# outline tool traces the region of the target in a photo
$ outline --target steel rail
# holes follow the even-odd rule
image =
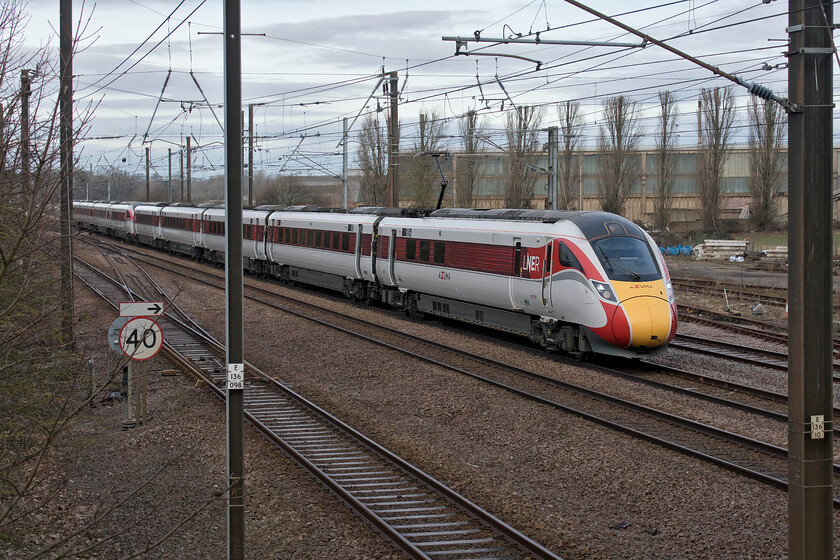
[[[735,332],[775,342],[786,346],[788,343],[787,326],[770,322],[735,316],[694,306],[684,305],[678,305],[680,320],[700,323]],[[840,341],[836,337],[833,342],[834,354],[836,358],[840,352]]]
[[[670,344],[672,348],[723,358],[782,371],[788,371],[788,353],[762,349],[706,338],[688,335],[678,334]],[[834,378],[835,382],[840,381],[837,373],[840,369],[840,363],[834,361],[833,366],[835,373]]]

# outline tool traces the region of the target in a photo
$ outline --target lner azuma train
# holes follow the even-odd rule
[[[260,207],[243,210],[243,268],[253,273],[337,290],[354,299],[381,302],[413,314],[425,314],[449,318],[525,336],[545,348],[579,356],[592,353],[637,357],[663,353],[677,330],[677,314],[674,295],[666,265],[655,243],[643,229],[621,216],[604,212],[444,209],[425,214],[394,208],[366,207],[346,212],[331,212],[309,207]],[[74,217],[81,227],[217,264],[225,262],[225,209],[219,205],[75,202]]]

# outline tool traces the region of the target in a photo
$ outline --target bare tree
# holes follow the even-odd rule
[[[581,107],[579,102],[566,101],[558,106],[558,114],[560,122],[558,129],[559,150],[557,167],[558,189],[560,194],[559,209],[571,210],[576,207],[575,201],[579,191],[581,179],[579,161],[579,149],[584,122],[581,113]]]
[[[505,130],[507,139],[508,162],[504,200],[504,205],[509,208],[531,208],[533,193],[538,176],[534,171],[540,155],[538,133],[542,118],[542,111],[539,107],[525,106],[520,106],[507,113]]]
[[[601,126],[599,144],[599,189],[603,198],[602,210],[619,214],[624,212],[626,201],[633,188],[638,182],[641,176],[640,159],[637,152],[642,136],[638,115],[637,103],[624,96],[616,96],[605,100],[603,106],[603,122]]]
[[[55,482],[47,464],[50,451],[82,408],[76,389],[78,358],[53,318],[61,316],[63,294],[58,270],[60,239],[51,228],[59,219],[56,213],[62,180],[59,162],[59,112],[56,98],[57,66],[46,48],[32,51],[23,47],[23,31],[28,20],[24,1],[8,0],[0,3],[0,97],[3,101],[0,117],[0,282],[0,431],[3,435],[0,450],[0,530],[5,535],[15,532],[15,525],[54,498]],[[91,115],[82,109],[76,120],[76,138],[88,125]],[[20,80],[24,76],[30,87],[23,88]]]
[[[457,158],[456,206],[467,208],[474,206],[476,188],[478,183],[479,169],[481,162],[481,154],[484,150],[484,145],[480,138],[486,134],[486,127],[476,111],[470,110],[458,122],[461,147],[463,153]]]
[[[776,102],[765,100],[759,102],[756,98],[752,98],[748,111],[750,131],[749,136],[750,191],[752,196],[750,211],[750,218],[755,228],[762,230],[770,229],[776,224],[779,214],[776,199],[782,184],[783,168],[781,158],[784,138],[786,134],[786,115]]]
[[[56,95],[59,79],[56,60],[50,56],[51,48],[32,50],[23,47],[23,34],[28,18],[23,0],[0,1],[0,168],[0,376],[0,534],[0,555],[11,558],[90,558],[98,545],[115,540],[125,528],[112,529],[97,509],[92,519],[68,515],[55,509],[69,481],[61,456],[70,430],[118,370],[92,388],[84,367],[84,356],[66,338],[61,328],[62,291],[58,271],[62,241],[55,229],[61,184],[59,113]],[[72,143],[75,147],[90,123],[92,106],[76,108]],[[79,37],[88,35],[84,25],[80,25],[73,39],[73,54],[79,53]],[[30,92],[20,86],[21,70],[31,81]],[[169,526],[173,531],[182,526],[174,514]],[[155,535],[155,543],[169,537],[172,533]],[[28,118],[23,119],[23,105],[28,103]],[[137,500],[151,501],[151,497],[132,495]],[[126,502],[115,501],[113,509],[125,506]],[[41,534],[28,533],[33,528]]]
[[[307,190],[298,176],[290,175],[278,175],[266,179],[260,187],[257,193],[256,199],[258,204],[267,204],[284,206],[303,205],[314,203],[310,194]]]
[[[439,172],[436,163],[430,153],[440,153],[444,148],[444,122],[437,111],[421,112],[419,116],[419,135],[413,146],[414,155],[410,159],[404,157],[405,165],[405,179],[402,186],[408,185],[412,193],[411,199],[414,206],[420,208],[431,208],[436,204],[439,191]]]
[[[357,158],[362,175],[360,183],[359,202],[368,205],[388,205],[388,159],[387,134],[383,128],[379,126],[378,120],[370,114],[364,120],[358,136],[359,145],[357,151]]]
[[[677,126],[676,101],[674,95],[668,91],[659,92],[660,109],[658,117],[658,127],[655,135],[656,157],[657,190],[654,206],[654,226],[663,230],[668,227],[668,213],[675,180],[679,154],[677,150]]]
[[[698,163],[697,167],[698,187],[701,199],[701,212],[703,229],[711,232],[718,229],[718,218],[720,211],[720,198],[723,169],[730,151],[730,144],[735,116],[733,98],[730,88],[717,88],[701,90],[700,121],[701,144],[698,154]]]

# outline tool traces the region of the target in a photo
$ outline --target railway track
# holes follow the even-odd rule
[[[410,558],[425,559],[438,557],[458,559],[490,558],[525,559],[555,559],[559,557],[417,468],[374,442],[250,364],[246,364],[245,416],[255,427],[297,461]],[[207,385],[220,399],[226,399],[225,380],[224,347],[196,325],[168,313],[157,321],[164,333],[165,350],[171,359]],[[126,284],[114,280],[85,262],[76,260],[76,276],[115,308],[124,296]]]
[[[737,361],[744,363],[773,369],[781,371],[788,371],[788,357],[787,353],[762,349],[705,338],[681,334],[677,334],[675,338],[670,344],[671,348]],[[840,362],[834,361],[834,382],[840,382]]]
[[[683,278],[671,277],[675,288],[699,293],[724,297],[724,290],[727,297],[758,303],[784,308],[787,302],[787,290],[782,288],[766,287],[749,287],[728,283],[722,283],[715,280],[709,280],[693,278]],[[835,307],[835,313],[839,308]]]
[[[676,289],[717,296],[727,299],[731,296],[733,299],[769,305],[784,309],[788,302],[787,289],[768,286],[752,286],[699,278],[683,278],[671,277]],[[840,306],[835,298],[833,305],[834,314],[840,314]]]
[[[680,321],[692,322],[706,325],[778,343],[786,346],[788,342],[787,335],[787,325],[726,314],[692,305],[693,306],[678,305],[679,317]],[[840,351],[840,340],[836,336],[833,341],[833,350],[836,358]]]
[[[401,353],[473,378],[526,398],[677,451],[696,457],[780,488],[786,488],[787,454],[785,449],[622,399],[521,368],[480,357],[429,341],[420,340],[397,329],[392,329],[281,295],[267,289],[250,285],[246,289],[246,297],[276,309]],[[191,279],[221,288],[222,278],[216,274],[190,269]],[[147,263],[181,274],[170,266],[160,264],[157,257]],[[840,506],[840,500],[835,496],[835,507]],[[281,305],[268,300],[283,301]],[[176,267],[185,266],[173,262]]]

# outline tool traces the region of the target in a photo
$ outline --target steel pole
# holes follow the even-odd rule
[[[172,190],[172,149],[168,147],[168,180],[167,184],[168,196],[168,202],[172,202],[173,195]]]
[[[31,166],[30,159],[30,137],[29,106],[31,91],[31,70],[27,69],[21,69],[21,123],[20,138],[21,166],[22,180],[25,192],[29,195]]]
[[[400,196],[399,187],[399,133],[398,108],[398,77],[397,72],[390,72],[390,118],[389,151],[390,197],[388,204],[394,207],[399,207]]]
[[[192,202],[191,193],[191,180],[192,182],[191,171],[192,162],[191,155],[191,137],[187,135],[186,140],[186,190],[187,202],[190,203]]]
[[[61,198],[60,202],[61,264],[60,269],[62,301],[62,331],[65,344],[73,341],[73,310],[74,304],[72,262],[72,223],[71,216],[73,196],[73,173],[72,70],[73,29],[72,24],[72,0],[60,0],[60,136]]]
[[[343,208],[348,209],[348,145],[349,141],[348,134],[348,119],[346,116],[343,120],[343,169],[342,173],[343,193]]]
[[[244,460],[243,439],[244,409],[244,389],[233,381],[232,372],[244,363],[242,226],[243,201],[242,197],[243,165],[241,59],[241,13],[239,0],[224,0],[225,115],[226,237],[226,264],[225,268],[226,298],[226,360],[228,369],[226,431],[227,436],[228,504],[228,559],[240,560],[244,558]]]
[[[179,147],[179,175],[180,193],[179,202],[185,202],[184,183],[184,151],[182,147]]]
[[[833,418],[831,221],[832,217],[832,164],[833,60],[832,41],[833,3],[828,0],[790,0],[789,5],[789,99],[796,110],[789,115],[789,262],[788,285],[789,311],[789,411],[788,415],[789,557],[793,560],[830,560],[833,556],[833,457],[832,446]]]
[[[253,184],[254,174],[253,170],[254,154],[254,105],[249,103],[248,108],[249,119],[248,124],[248,206],[253,206]]]
[[[146,202],[150,202],[150,148],[146,146],[145,151],[145,165],[146,177],[145,188],[146,186],[145,194],[146,194],[145,198]]]
[[[558,127],[553,126],[548,128],[548,208],[553,210],[557,209],[557,169],[558,135]]]

